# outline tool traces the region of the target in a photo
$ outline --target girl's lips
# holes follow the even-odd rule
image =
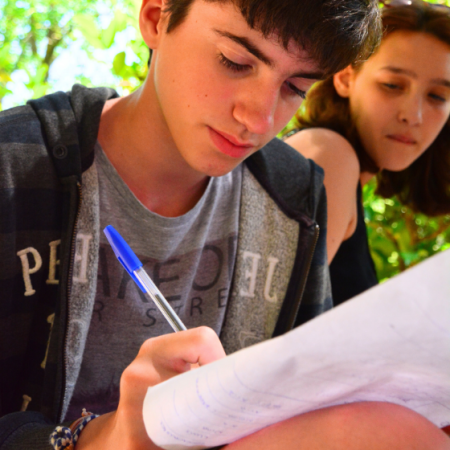
[[[237,144],[235,139],[231,135],[229,140],[227,137],[225,137],[229,135],[225,135],[217,131],[210,127],[207,127],[212,141],[219,151],[233,158],[242,158],[248,155],[255,146],[251,144]]]
[[[417,143],[413,138],[407,136],[401,135],[388,135],[387,137],[392,140],[394,140],[398,142],[406,144],[413,145]]]

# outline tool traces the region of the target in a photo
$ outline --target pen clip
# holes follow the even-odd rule
[[[135,276],[134,271],[143,266],[141,262],[127,243],[123,238],[112,225],[108,225],[104,230],[104,233],[110,244],[117,258],[142,291],[146,294],[146,290],[137,277]]]

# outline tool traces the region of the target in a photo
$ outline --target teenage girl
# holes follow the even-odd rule
[[[372,178],[377,177],[377,193],[385,197],[397,196],[403,204],[430,216],[450,213],[450,8],[418,1],[394,2],[382,9],[383,38],[377,51],[365,62],[347,67],[332,78],[317,84],[308,94],[303,110],[296,115],[300,131],[285,140],[304,155],[314,160],[324,168],[328,203],[328,225],[327,244],[334,301],[336,305],[356,295],[377,283],[375,268],[369,252],[361,196],[361,187]]]

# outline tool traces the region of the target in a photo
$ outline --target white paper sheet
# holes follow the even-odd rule
[[[221,360],[176,377],[149,389],[145,398],[143,412],[145,425],[150,438],[158,445],[168,450],[195,449],[207,448],[231,442],[271,424],[304,412],[323,407],[357,401],[388,401],[408,407],[423,415],[440,427],[450,425],[450,250],[435,256],[402,274],[282,336],[237,352]]]

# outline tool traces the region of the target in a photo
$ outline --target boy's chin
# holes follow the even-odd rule
[[[235,159],[237,160],[225,161],[226,162],[220,161],[216,161],[208,163],[199,164],[197,167],[193,167],[196,171],[208,177],[218,177],[226,175],[232,171],[244,161],[240,159]]]
[[[220,177],[226,175],[234,170],[241,162],[241,161],[232,166],[229,166],[225,168],[212,168],[203,172],[206,176],[211,177]]]

